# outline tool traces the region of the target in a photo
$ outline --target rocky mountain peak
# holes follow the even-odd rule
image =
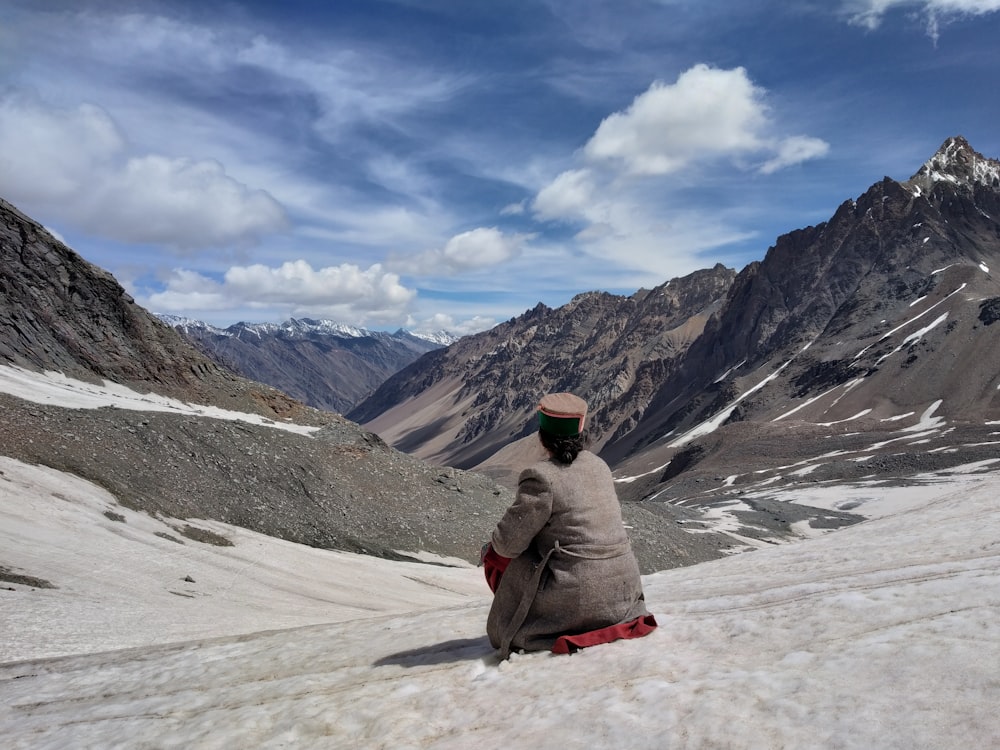
[[[978,184],[1000,189],[1000,162],[986,157],[975,151],[963,136],[955,136],[947,139],[938,150],[911,178],[908,183],[912,188],[928,193],[935,183],[944,181],[960,186],[971,187]]]

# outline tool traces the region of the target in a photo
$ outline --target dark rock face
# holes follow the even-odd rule
[[[1000,319],[1000,298],[994,298],[983,301],[980,305],[980,313],[979,318],[986,326],[991,325]]]
[[[886,177],[854,201],[845,202],[828,222],[781,236],[760,263],[753,263],[739,274],[722,308],[653,397],[642,422],[604,447],[606,457],[625,472],[631,466],[658,465],[687,457],[694,446],[702,449],[672,481],[629,490],[630,498],[667,491],[673,498],[706,494],[696,483],[757,468],[803,465],[810,458],[840,452],[855,459],[819,461],[810,478],[847,481],[868,475],[930,470],[991,457],[991,424],[1000,418],[1000,333],[992,327],[1000,288],[1000,163],[976,153],[962,138],[952,138],[909,180],[900,183]],[[771,480],[792,481],[776,467]],[[703,429],[713,417],[718,421],[714,429]]]
[[[58,371],[72,377],[90,381],[111,380],[144,392],[153,391],[189,402],[214,403],[272,417],[307,416],[300,404],[274,389],[239,378],[199,353],[172,330],[138,305],[108,272],[87,262],[5,201],[0,202],[0,362],[38,370]]]
[[[111,275],[83,261],[41,227],[4,202],[0,204],[0,246],[4,271],[0,281],[0,355],[6,361],[29,366],[132,382],[173,382],[178,379],[195,379],[216,368],[189,349],[137,307]],[[167,361],[172,369],[161,371]]]
[[[292,319],[280,325],[268,326],[239,323],[222,330],[201,324],[172,323],[183,336],[210,359],[247,378],[268,384],[315,408],[345,413],[371,393],[389,377],[428,352],[440,348],[442,344],[423,339],[401,330],[394,333],[366,331],[351,332],[339,329],[322,321]]]

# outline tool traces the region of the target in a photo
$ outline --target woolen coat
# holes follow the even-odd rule
[[[570,466],[548,458],[524,470],[520,475],[516,500],[506,512],[490,538],[495,553],[511,559],[497,589],[486,627],[492,645],[500,650],[503,659],[513,650],[549,650],[560,635],[577,634],[633,620],[647,614],[638,567],[625,530],[611,472],[606,463],[590,451],[582,451]]]

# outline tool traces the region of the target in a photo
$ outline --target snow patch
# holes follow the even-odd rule
[[[670,443],[668,447],[680,447],[697,438],[713,432],[727,420],[739,403],[771,382],[794,360],[795,356],[782,364],[772,373],[738,397],[717,414],[683,434],[680,438]],[[806,351],[814,343],[810,341],[803,346],[799,353]]]
[[[829,427],[830,426],[847,422],[862,418],[871,412],[872,408],[868,408],[850,417],[840,420],[829,422],[825,422],[817,423],[821,426]]]
[[[880,364],[886,359],[902,350],[902,349],[919,341],[925,335],[932,330],[946,321],[949,315],[948,312],[944,312],[929,325],[909,335],[893,350],[876,360],[876,366]]]
[[[116,383],[105,380],[101,386],[74,379],[53,371],[38,373],[12,365],[0,366],[0,391],[31,402],[66,408],[93,409],[112,407],[145,412],[164,412],[234,421],[240,421],[306,435],[316,432],[320,427],[307,426],[286,422],[276,422],[260,415],[231,411],[212,406],[185,403],[178,400],[150,393],[143,394]]]
[[[944,401],[939,399],[931,404],[922,414],[917,424],[907,427],[901,429],[901,432],[921,432],[925,430],[939,429],[946,421],[941,417],[934,417],[933,415]]]

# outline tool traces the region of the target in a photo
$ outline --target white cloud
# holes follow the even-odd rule
[[[527,200],[522,200],[520,202],[509,204],[501,209],[500,214],[502,216],[519,216],[525,214],[526,208]]]
[[[962,17],[978,16],[1000,11],[1000,0],[848,0],[843,6],[851,23],[872,30],[877,29],[890,11],[897,8],[912,10],[921,13],[926,19],[928,34],[933,38],[937,38],[940,30],[940,26]]]
[[[404,327],[415,333],[424,334],[431,334],[443,331],[459,336],[469,335],[493,328],[498,323],[495,318],[478,315],[458,321],[451,315],[444,313],[437,313],[425,318],[419,318],[412,316],[407,319]]]
[[[775,149],[776,153],[774,157],[764,163],[760,168],[760,173],[769,174],[789,166],[801,163],[810,159],[825,156],[829,150],[829,144],[819,139],[806,136],[793,136],[785,139],[779,143]]]
[[[583,165],[564,171],[539,190],[531,206],[537,219],[573,221],[581,225],[575,238],[583,251],[592,257],[613,260],[623,267],[666,278],[704,266],[703,252],[750,238],[752,234],[730,224],[723,209],[710,213],[685,209],[677,195],[679,175],[685,184],[697,184],[705,179],[705,169],[712,167],[715,179],[723,168],[754,171],[766,175],[826,154],[830,146],[815,136],[781,136],[766,102],[767,92],[753,83],[744,69],[723,70],[700,64],[680,74],[674,84],[655,82],[628,107],[605,118],[582,150]]]
[[[86,103],[72,109],[58,110],[45,105],[35,95],[15,90],[9,90],[0,95],[0,190],[13,201],[72,201],[88,183],[97,168],[112,161],[125,148],[125,140],[107,113],[98,107]]]
[[[594,177],[590,169],[578,169],[563,172],[550,183],[539,191],[533,202],[532,207],[540,219],[557,219],[584,216],[593,204],[595,190]]]
[[[423,275],[438,274],[448,275],[497,266],[519,256],[525,243],[532,236],[516,233],[507,235],[495,227],[481,227],[452,236],[444,246],[409,258],[396,257],[392,262],[392,267],[411,273]]]
[[[101,230],[110,223],[117,238],[131,242],[160,244],[188,249],[245,243],[285,225],[283,208],[267,192],[250,189],[227,175],[222,164],[209,160],[171,159],[151,155],[129,159],[123,168],[107,174],[105,179],[97,184],[91,199],[94,205],[88,217],[92,230]]]
[[[763,148],[761,133],[768,124],[762,90],[753,85],[743,68],[722,70],[699,64],[681,74],[673,85],[655,82],[624,111],[606,117],[584,149],[586,156],[593,161],[616,161],[626,173],[640,175],[663,175],[678,171],[697,159],[719,155],[739,155]]]
[[[154,154],[128,154],[128,141],[105,110],[87,103],[66,110],[50,106],[36,96],[11,90],[0,97],[0,193],[31,211],[46,212],[58,208],[60,217],[91,233],[124,242],[149,243],[184,249],[244,244],[258,240],[260,235],[280,228],[286,223],[283,208],[265,191],[254,190],[232,178],[217,161],[165,157]]]
[[[784,138],[771,134],[774,129],[765,100],[766,91],[754,85],[743,68],[724,70],[698,64],[681,74],[673,85],[656,81],[626,109],[606,117],[584,148],[584,154],[593,163],[606,164],[626,175],[641,176],[660,176],[674,173],[697,163],[722,157],[738,159],[759,154],[777,154],[764,163],[770,171],[824,154],[826,145],[818,139],[804,137]]]
[[[259,264],[231,267],[220,282],[199,273],[182,269],[174,270],[163,291],[149,295],[147,307],[158,312],[214,311],[239,310],[249,307],[285,316],[315,316],[344,321],[380,321],[401,319],[417,293],[402,285],[397,274],[386,271],[379,263],[364,269],[351,263],[316,269],[304,260],[296,260],[274,267]]]

